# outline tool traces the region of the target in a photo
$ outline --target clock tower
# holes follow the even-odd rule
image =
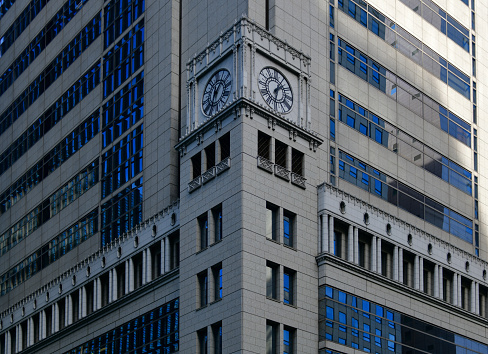
[[[323,141],[311,128],[309,58],[244,17],[200,53],[194,56],[187,65],[187,119],[182,129],[183,135],[176,147],[180,154],[180,203],[191,207],[182,211],[180,224],[181,274],[191,275],[181,281],[180,321],[193,324],[180,331],[180,348],[186,352],[204,352],[204,347],[212,351],[219,338],[223,338],[223,352],[262,352],[268,342],[266,333],[285,333],[298,343],[298,338],[315,338],[300,347],[305,352],[313,352],[313,344],[318,334],[299,327],[298,317],[307,315],[307,303],[319,300],[297,296],[301,282],[313,283],[317,279],[316,254],[316,232],[307,220],[316,218],[318,173],[317,148]],[[233,323],[239,323],[254,333],[248,335],[235,333],[231,336]],[[263,284],[253,283],[255,279],[263,279]],[[268,277],[273,279],[268,285],[264,281]]]

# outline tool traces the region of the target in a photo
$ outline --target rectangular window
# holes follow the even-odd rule
[[[295,353],[294,345],[295,343],[295,334],[296,330],[293,328],[288,326],[284,326],[283,335],[283,354],[291,354]]]
[[[292,305],[295,304],[296,275],[296,271],[286,268],[284,268],[283,279],[283,281],[284,303]]]
[[[266,205],[266,237],[275,241],[278,241],[278,221],[279,217],[278,215],[279,211],[279,207],[267,202]]]
[[[304,154],[296,149],[292,149],[292,172],[298,175],[303,176],[303,164]]]
[[[266,264],[266,296],[269,298],[276,299],[276,301],[279,297],[278,286],[278,281],[279,265],[276,264],[268,261]]]
[[[203,307],[207,306],[208,302],[208,277],[207,270],[205,270],[197,275],[199,291],[199,307]]]
[[[334,255],[340,257],[342,257],[342,233],[338,231],[334,231]]]
[[[207,344],[208,340],[207,328],[202,328],[197,332],[198,346],[199,354],[207,354],[208,352]]]
[[[271,321],[267,320],[269,321],[266,321],[266,354],[278,354],[278,336],[279,324],[275,322]]]
[[[271,137],[259,131],[258,132],[258,156],[259,156],[263,157],[270,161],[270,155]]]
[[[213,218],[214,224],[214,242],[218,242],[222,240],[223,235],[222,230],[222,205],[213,208],[212,211]]]
[[[222,346],[222,322],[219,322],[212,325],[213,338],[214,352],[216,354],[221,354],[223,353]]]
[[[296,222],[296,214],[290,212],[286,210],[284,210],[284,244],[290,247],[295,247]]]
[[[191,158],[192,168],[192,179],[194,179],[201,175],[201,153],[199,152]]]
[[[230,157],[230,133],[228,133],[219,139],[220,151],[220,157],[221,161],[226,159],[226,158]]]
[[[206,163],[206,170],[208,170],[214,166],[216,165],[215,160],[215,143],[213,143],[204,149],[205,153]]]
[[[206,249],[208,246],[208,215],[209,214],[205,213],[198,217],[198,222],[200,241],[200,250]]]
[[[282,167],[286,169],[287,167],[286,158],[288,146],[280,141],[276,140],[275,143],[275,164]]]
[[[212,267],[213,278],[214,284],[214,301],[216,301],[222,299],[223,281],[223,276],[222,263],[220,263]]]

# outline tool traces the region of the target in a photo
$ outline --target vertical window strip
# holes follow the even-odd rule
[[[143,182],[143,178],[141,177],[130,185],[121,191],[111,199],[102,205],[101,212],[101,246],[103,247],[119,237],[125,232],[132,229],[142,221]]]

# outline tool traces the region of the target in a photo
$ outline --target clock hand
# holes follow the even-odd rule
[[[275,98],[277,98],[278,92],[280,90],[282,90],[283,86],[281,84],[277,84],[279,85],[274,89]]]

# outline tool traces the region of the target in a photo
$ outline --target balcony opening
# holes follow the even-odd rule
[[[79,292],[80,291],[76,290],[70,294],[71,300],[72,319],[73,323],[79,320],[79,307],[80,305]]]
[[[206,166],[206,170],[208,170],[216,165],[215,160],[215,143],[213,143],[204,149],[205,154]]]
[[[151,255],[151,268],[152,280],[160,276],[161,274],[161,267],[162,269],[161,260],[161,242],[158,242],[150,246],[149,251]]]
[[[86,299],[86,315],[87,315],[91,314],[94,310],[94,301],[93,303],[94,295],[94,284],[93,282],[89,282],[89,283],[85,285]]]
[[[120,265],[115,268],[115,275],[117,279],[117,299],[123,297],[125,294],[125,261],[124,263]]]
[[[230,157],[230,133],[227,133],[219,139],[220,151],[220,155],[221,161],[226,159]]]
[[[50,336],[52,333],[53,319],[52,306],[48,306],[44,311],[46,322],[46,336]]]
[[[287,150],[288,146],[280,141],[276,140],[275,143],[275,164],[285,169],[287,168],[287,161],[286,163],[287,157]]]
[[[271,144],[271,137],[259,131],[258,132],[258,156],[262,157],[268,160],[270,160]]]
[[[100,277],[101,293],[101,306],[103,307],[109,304],[109,288],[110,287],[109,282],[109,275],[107,271],[106,273],[101,275]]]
[[[192,179],[194,179],[200,176],[201,174],[201,153],[199,152],[191,158],[192,168]]]
[[[302,176],[304,175],[303,170],[303,166],[304,154],[298,150],[292,149],[292,172],[297,175]]]
[[[133,278],[134,276],[133,282],[134,280],[134,290],[137,289],[142,286],[143,280],[143,261],[142,252],[140,252],[132,257],[133,267],[134,271]]]
[[[415,254],[412,253],[406,250],[403,250],[403,284],[413,288],[414,286],[414,270],[415,258]]]

